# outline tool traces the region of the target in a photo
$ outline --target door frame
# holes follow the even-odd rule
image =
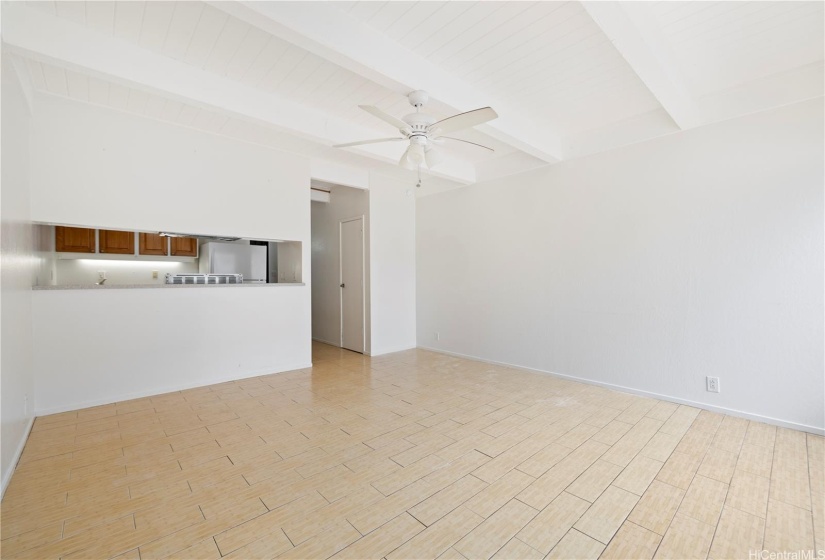
[[[339,329],[340,333],[339,342],[339,347],[343,348],[344,324],[343,299],[343,290],[340,286],[343,282],[343,261],[342,257],[343,233],[343,224],[348,222],[361,221],[361,245],[360,243],[362,262],[361,272],[362,318],[361,326],[362,336],[362,344],[361,353],[364,354],[366,350],[366,294],[365,290],[366,286],[365,275],[366,264],[365,245],[365,217],[363,214],[359,216],[339,220],[339,250],[338,255],[339,259]]]

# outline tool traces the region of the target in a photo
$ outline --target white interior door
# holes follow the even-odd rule
[[[355,219],[340,222],[340,277],[341,311],[341,347],[361,353],[364,353],[364,249],[363,216]]]

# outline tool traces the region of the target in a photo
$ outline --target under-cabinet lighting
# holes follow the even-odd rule
[[[71,259],[83,265],[93,265],[98,268],[101,264],[106,264],[112,266],[134,267],[155,268],[160,266],[165,267],[173,266],[177,267],[185,263],[182,262],[169,260],[125,260],[103,259]]]

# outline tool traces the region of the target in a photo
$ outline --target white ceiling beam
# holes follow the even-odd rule
[[[313,181],[321,181],[325,183],[342,185],[362,189],[369,189],[369,171],[361,168],[355,168],[326,160],[313,159],[310,163],[311,175]]]
[[[477,165],[478,183],[486,182],[521,173],[540,167],[545,167],[544,162],[526,154],[518,152],[513,153],[497,158],[485,161]]]
[[[485,106],[493,106],[500,118],[477,128],[482,132],[546,162],[555,163],[561,159],[561,137],[551,130],[537,126],[520,108],[499,99],[495,99],[413,52],[357,19],[338,9],[330,2],[233,2],[215,1],[211,5],[387,88],[402,94],[419,89],[427,90],[431,97],[461,112]]]
[[[307,107],[214,74],[83,27],[69,21],[27,7],[22,3],[4,2],[2,8],[2,37],[5,48],[27,57],[184,102],[220,110],[234,116],[271,126],[326,145],[376,136],[374,131],[327,115]],[[474,165],[463,161],[450,159],[428,173],[466,184],[476,181]],[[385,162],[396,163],[400,153],[397,146],[380,144],[360,147],[352,151]]]
[[[17,55],[10,54],[6,54],[4,62],[10,61],[23,92],[29,114],[30,116],[33,112],[33,88],[29,74],[25,66],[25,61]]]
[[[582,5],[660,104],[681,130],[701,125],[704,121],[696,104],[685,86],[670,54],[668,45],[662,36],[646,2],[625,2],[583,1]]]

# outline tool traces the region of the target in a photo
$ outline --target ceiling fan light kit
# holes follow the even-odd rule
[[[490,121],[498,116],[492,108],[487,107],[452,116],[438,121],[435,117],[419,111],[429,100],[427,92],[419,89],[408,94],[408,101],[417,110],[399,119],[388,114],[374,106],[360,105],[360,108],[398,129],[402,137],[385,138],[345,143],[333,146],[340,148],[385,142],[408,141],[408,146],[398,162],[401,167],[411,170],[420,170],[423,163],[430,169],[443,161],[443,155],[437,146],[443,144],[444,140],[459,141],[492,151],[492,148],[457,138],[445,137],[441,134],[463,130]]]
[[[409,154],[410,150],[408,147],[402,156],[399,162],[400,166],[406,169],[414,171],[414,170],[418,169],[419,165],[414,164],[412,160],[409,158]]]
[[[439,164],[443,159],[443,154],[438,150],[434,149],[431,147],[425,151],[425,161],[428,168],[431,168]]]

